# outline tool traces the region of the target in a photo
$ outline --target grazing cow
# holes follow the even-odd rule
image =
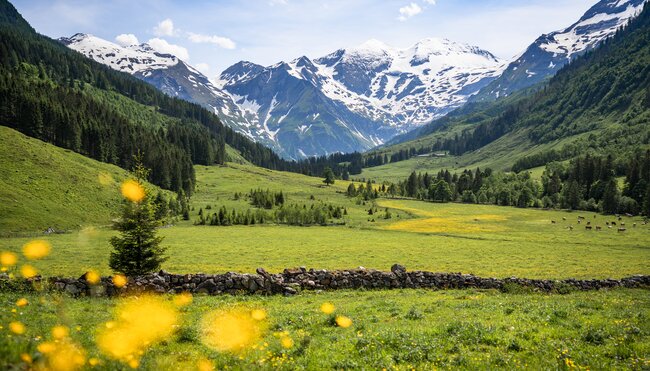
[[[633,223],[633,227],[636,227],[637,225],[637,223]]]
[[[616,222],[611,222],[611,225],[615,226],[616,224]]]
[[[567,220],[566,217],[563,217],[562,220],[565,221]]]
[[[633,215],[628,213],[624,214],[628,217],[633,217]]]
[[[594,219],[598,216],[596,214],[593,215]]]
[[[606,225],[610,226],[608,225],[611,224],[607,221],[606,220]]]
[[[551,220],[552,225],[553,224],[556,224],[556,221],[555,220]]]
[[[587,225],[591,225],[591,222],[589,221],[587,221]]]
[[[618,227],[618,232],[625,232],[626,230],[626,228],[620,227],[619,229]]]
[[[592,230],[592,226],[588,225],[586,225],[585,228],[587,230]]]
[[[618,221],[621,221],[622,219],[622,217],[618,216]]]
[[[597,226],[594,228],[598,231],[602,230],[602,227],[601,226]]]
[[[583,216],[578,216],[578,219],[585,219],[585,217]]]
[[[608,228],[611,229],[613,227],[610,225],[608,225]]]
[[[573,226],[569,226],[568,229],[572,231],[574,229]]]
[[[625,222],[621,222],[620,225],[620,226],[624,227],[625,226]]]

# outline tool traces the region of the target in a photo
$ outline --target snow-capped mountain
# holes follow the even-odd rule
[[[146,44],[123,46],[111,42],[91,35],[78,33],[68,38],[63,37],[58,40],[71,48],[98,62],[106,65],[116,70],[131,74],[153,85],[166,94],[196,103],[203,106],[217,114],[224,123],[253,139],[273,148],[277,151],[281,150],[266,132],[257,130],[255,126],[249,123],[249,119],[246,115],[233,100],[229,94],[214,86],[205,75],[173,55],[158,52]]]
[[[621,27],[627,24],[630,20],[640,13],[646,0],[602,0],[589,9],[577,22],[565,29],[547,34],[541,36],[520,55],[511,62],[500,77],[493,81],[478,94],[472,97],[471,101],[484,100],[492,100],[536,84],[552,76],[572,59],[592,49],[605,39],[611,36]]]
[[[465,103],[467,99],[499,75],[503,67],[502,61],[480,48],[438,39],[426,39],[407,49],[392,48],[376,40],[371,40],[355,48],[341,49],[323,57],[312,60],[304,56],[294,60],[265,67],[248,62],[240,62],[225,70],[217,83],[218,87],[230,93],[242,110],[257,119],[254,123],[272,136],[290,157],[296,158],[339,152],[362,151],[383,143],[397,134],[426,123]]]

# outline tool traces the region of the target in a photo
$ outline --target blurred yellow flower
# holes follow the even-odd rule
[[[214,370],[214,366],[213,362],[208,359],[204,358],[200,359],[197,363],[197,367],[198,371],[212,371]]]
[[[173,300],[174,304],[178,307],[183,307],[188,305],[192,303],[193,299],[193,297],[191,293],[185,292],[174,296]]]
[[[88,364],[93,367],[100,364],[100,360],[97,358],[93,357],[88,360]]]
[[[139,202],[143,200],[145,196],[145,191],[141,184],[134,180],[127,180],[122,183],[121,188],[121,192],[124,197],[130,201],[135,202]]]
[[[289,349],[289,348],[293,347],[294,343],[293,339],[287,336],[283,336],[280,341],[283,348]]]
[[[258,321],[262,321],[262,320],[266,319],[267,315],[266,311],[262,309],[254,309],[256,310],[252,310],[251,313],[252,318]]]
[[[67,337],[69,334],[69,329],[65,326],[59,325],[52,328],[52,334],[55,339],[60,340]]]
[[[20,307],[24,307],[24,306],[28,305],[28,300],[25,298],[20,298],[20,299],[16,301],[16,306]]]
[[[112,279],[113,283],[116,287],[120,288],[124,287],[127,283],[127,278],[123,275],[119,274],[115,274]]]
[[[20,357],[22,361],[28,364],[31,364],[33,360],[31,355],[30,355],[26,353],[22,353]]]
[[[25,333],[25,327],[23,323],[16,321],[12,321],[14,322],[9,323],[9,330],[14,333],[20,335]]]
[[[0,265],[4,266],[6,267],[15,265],[17,262],[17,255],[11,252],[4,251],[0,253]]]
[[[37,350],[42,353],[45,354],[51,353],[55,348],[55,344],[51,342],[44,342],[46,343],[42,343],[37,346]]]
[[[334,312],[335,310],[335,306],[332,304],[328,302],[324,303],[323,303],[320,308],[321,311],[326,314],[330,314]]]
[[[337,316],[336,318],[336,322],[339,327],[346,328],[350,327],[352,325],[352,321],[350,318],[343,316]]]
[[[31,278],[37,275],[38,273],[36,269],[33,266],[29,265],[22,265],[20,271],[21,269],[21,273],[24,278]]]
[[[203,319],[201,328],[202,330],[202,340],[208,346],[219,351],[228,352],[237,352],[253,346],[259,341],[263,330],[260,321],[253,318],[250,312],[241,310],[232,310],[228,311],[218,311],[207,314]]]
[[[86,274],[86,281],[92,285],[99,283],[101,278],[99,273],[97,271],[93,270],[89,270]]]
[[[23,254],[27,259],[34,260],[43,258],[49,254],[51,250],[51,246],[49,242],[42,240],[35,240],[29,242],[23,246]]]
[[[139,367],[139,361],[136,359],[131,359],[128,363],[129,367],[135,369]]]
[[[129,298],[118,304],[116,308],[116,320],[107,323],[97,336],[97,344],[102,352],[113,358],[127,362],[142,354],[150,346],[171,336],[177,323],[177,313],[174,307],[161,298],[148,296],[137,298]]]
[[[86,361],[85,351],[78,345],[68,340],[62,340],[55,343],[46,343],[40,344],[38,348],[42,353],[46,354],[46,370],[69,371],[77,370],[83,367]],[[40,349],[45,347],[45,352]]]

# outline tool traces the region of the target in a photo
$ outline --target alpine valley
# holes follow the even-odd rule
[[[361,152],[386,143],[396,136],[413,130],[462,106],[468,101],[492,100],[534,85],[550,77],[573,58],[592,49],[640,12],[645,0],[602,0],[586,12],[576,23],[565,29],[541,36],[520,55],[510,61],[499,59],[489,52],[477,47],[434,38],[426,39],[406,49],[393,48],[377,40],[371,40],[357,47],[341,49],[323,57],[312,59],[305,56],[266,67],[250,62],[242,61],[228,68],[214,81],[174,55],[159,53],[146,44],[122,46],[88,34],[77,34],[60,40],[65,45],[117,70],[130,73],[170,95],[202,105],[219,116],[223,122],[251,139],[271,148],[286,159],[298,159],[335,153]],[[410,134],[401,139],[412,138],[414,134]]]
[[[650,4],[641,0],[393,0],[389,1],[309,0],[150,1],[0,0],[0,371],[175,370],[650,370]],[[512,59],[443,38],[423,38],[437,30],[468,42],[495,33],[493,50],[525,50]],[[348,30],[357,30],[357,41],[379,36],[412,43],[395,48],[376,40],[335,50],[348,40]],[[204,74],[216,65],[229,68],[210,78]],[[160,38],[141,44],[137,39],[152,34]],[[230,59],[190,65],[190,60]],[[566,26],[570,27],[535,38],[544,31]]]

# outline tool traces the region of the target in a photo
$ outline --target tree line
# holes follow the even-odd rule
[[[604,156],[584,155],[567,162],[552,162],[547,165],[540,181],[531,178],[529,172],[513,173],[494,172],[490,169],[466,170],[459,174],[452,174],[447,170],[442,170],[435,175],[412,172],[407,179],[395,185],[389,185],[387,189],[402,196],[437,202],[455,202],[489,204],[505,206],[549,208],[559,208],[600,212],[608,214],[642,214],[650,217],[650,149],[644,153],[637,153],[631,157],[618,160],[612,155]],[[620,188],[617,176],[621,174],[625,175],[624,186]]]
[[[326,225],[334,223],[334,220],[340,220],[345,215],[347,215],[347,209],[342,207],[323,203],[317,203],[309,205],[292,203],[294,204],[283,205],[271,211],[267,211],[267,209],[248,209],[244,211],[234,209],[228,210],[225,206],[221,206],[217,212],[210,213],[200,209],[198,213],[198,218],[195,222],[195,225],[228,226],[237,225],[250,225],[270,223],[299,226]]]

